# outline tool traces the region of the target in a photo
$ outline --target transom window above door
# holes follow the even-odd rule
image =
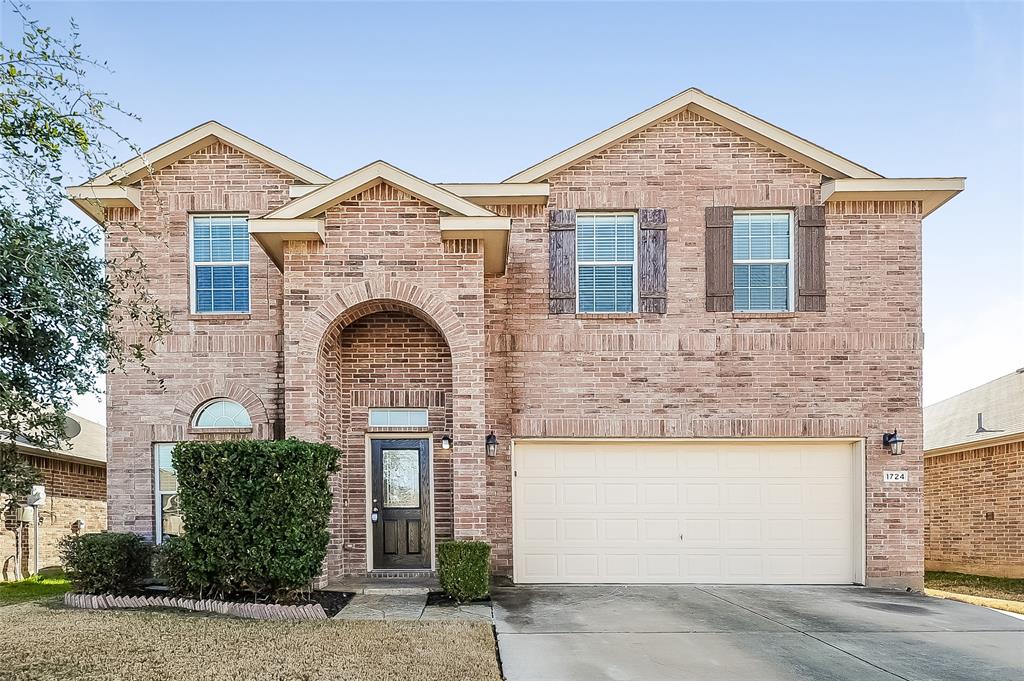
[[[394,408],[370,408],[368,423],[370,427],[428,427],[428,411],[424,409]]]
[[[630,213],[614,214],[580,214],[576,217],[578,313],[628,313],[636,310],[636,216]]]
[[[792,283],[793,277],[792,254],[792,213],[788,211],[735,211],[733,218],[733,246],[734,310],[740,312],[776,312],[792,310]]]
[[[193,215],[191,219],[191,274],[193,311],[197,313],[248,313],[250,309],[249,235],[246,215]]]

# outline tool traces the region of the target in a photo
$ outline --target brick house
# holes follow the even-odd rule
[[[201,125],[68,192],[73,202],[106,226],[109,256],[140,248],[152,275],[151,285],[174,322],[151,364],[166,387],[141,372],[109,378],[108,414],[111,528],[158,539],[179,529],[168,447],[182,439],[287,436],[332,442],[345,452],[335,486],[332,537],[323,577],[432,569],[436,543],[449,538],[484,538],[493,545],[493,572],[523,582],[679,582],[856,583],[921,587],[923,560],[921,381],[921,230],[923,218],[963,189],[963,178],[889,179],[692,88],[498,183],[433,184],[379,161],[334,180],[215,122]],[[883,470],[894,465],[881,435],[896,427],[907,441],[898,468],[909,470],[909,482],[883,483]]]
[[[1005,577],[1024,578],[1024,368],[929,406],[924,409],[925,442],[925,569]]]
[[[59,566],[58,543],[64,537],[72,534],[104,531],[106,527],[106,447],[104,426],[75,415],[68,415],[66,422],[70,446],[57,450],[45,449],[23,442],[16,442],[17,450],[42,476],[47,498],[39,510],[39,568]],[[22,575],[28,575],[35,563],[35,548],[30,517],[21,522],[10,511],[0,527],[0,581],[12,579],[15,575],[14,564],[16,557],[16,532],[20,532],[22,544]]]

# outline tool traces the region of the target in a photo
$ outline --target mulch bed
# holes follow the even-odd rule
[[[489,596],[485,598],[462,602],[457,601],[443,592],[437,591],[432,591],[427,594],[426,606],[454,607],[469,604],[491,604],[491,599]]]
[[[319,603],[326,612],[328,617],[332,617],[342,610],[352,599],[354,594],[350,592],[324,591],[313,591],[310,595],[310,599],[303,603]]]

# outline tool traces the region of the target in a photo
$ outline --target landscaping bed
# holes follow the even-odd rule
[[[484,598],[470,600],[461,602],[441,591],[432,591],[427,594],[426,606],[455,607],[472,604],[491,604],[491,599],[489,596]]]
[[[0,637],[5,681],[112,679],[130,679],[134,681],[215,680],[264,678],[296,680],[345,679],[349,681],[501,681],[496,657],[494,640],[490,624],[469,621],[417,622],[388,622],[376,621],[260,622],[165,610],[137,611],[94,611],[63,608],[55,598],[45,601],[5,606]]]

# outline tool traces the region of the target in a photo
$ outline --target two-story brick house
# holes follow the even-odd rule
[[[922,584],[921,231],[923,218],[962,189],[963,179],[889,179],[692,88],[499,183],[431,184],[380,161],[334,180],[219,124],[204,124],[68,192],[79,206],[106,225],[109,256],[137,247],[147,260],[153,290],[172,318],[173,330],[156,348],[153,377],[138,371],[109,377],[109,526],[157,538],[180,530],[169,447],[182,439],[289,436],[332,442],[345,453],[335,483],[332,536],[324,579],[375,571],[432,569],[435,545],[446,538],[483,538],[493,544],[493,571],[521,582],[686,582]],[[906,442],[899,458],[883,445],[883,434],[896,428]],[[883,482],[886,470],[907,471],[906,482]]]

